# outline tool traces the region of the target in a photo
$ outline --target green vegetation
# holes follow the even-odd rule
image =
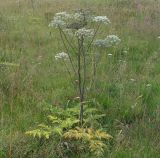
[[[0,0],[0,116],[1,120],[0,125],[0,158],[45,158],[64,157],[63,153],[70,155],[67,157],[91,157],[87,148],[83,153],[79,153],[81,141],[85,142],[83,148],[87,147],[89,141],[79,140],[70,140],[71,137],[64,137],[74,144],[72,152],[66,150],[68,144],[58,144],[62,147],[57,148],[57,140],[62,137],[54,137],[47,139],[31,138],[26,135],[26,131],[32,131],[38,125],[43,123],[47,126],[51,125],[46,118],[49,116],[57,116],[56,109],[61,111],[65,116],[57,118],[60,123],[58,127],[62,125],[69,118],[67,125],[69,132],[76,132],[81,135],[81,129],[77,128],[76,118],[78,118],[77,113],[73,116],[75,105],[78,104],[76,91],[66,70],[62,63],[55,61],[55,54],[65,51],[57,30],[47,26],[56,12],[66,11],[70,12],[78,8],[89,8],[97,15],[105,15],[110,19],[112,24],[102,28],[100,38],[107,34],[115,34],[120,37],[121,42],[118,46],[106,49],[96,49],[100,54],[100,61],[97,68],[97,74],[95,86],[97,88],[93,90],[86,96],[89,98],[89,109],[92,107],[91,113],[84,116],[90,122],[89,125],[95,128],[88,128],[84,134],[88,134],[90,130],[93,138],[95,135],[95,131],[100,129],[112,135],[113,139],[107,142],[107,146],[105,149],[104,157],[115,158],[156,158],[160,157],[160,138],[159,134],[160,126],[160,67],[160,39],[159,34],[160,22],[159,18],[160,12],[160,2],[155,0],[143,0],[139,2],[135,0],[63,0],[21,0],[17,1],[5,0]],[[104,117],[96,118],[96,114],[93,109],[96,109]]]

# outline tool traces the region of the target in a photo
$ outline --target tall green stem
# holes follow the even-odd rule
[[[81,69],[81,57],[83,44],[83,40],[82,39],[78,39],[78,57],[77,55],[78,59],[77,62],[78,60],[78,73],[77,71],[78,75],[78,87],[79,91],[80,103],[80,111],[79,118],[81,127],[83,124],[83,105],[84,95],[82,86],[82,82]]]
[[[65,48],[68,53],[69,59],[70,62],[73,70],[76,76],[76,72],[73,61],[70,54],[67,46],[64,40],[63,35],[64,34],[63,30],[59,27],[59,30],[62,41]],[[66,38],[65,37],[65,39],[66,39]]]

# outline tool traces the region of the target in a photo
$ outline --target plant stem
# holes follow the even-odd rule
[[[77,69],[78,77],[78,87],[79,91],[80,103],[80,112],[79,117],[81,127],[83,124],[83,97],[82,88],[82,84],[81,79],[82,81],[81,72],[81,49],[83,42],[82,44],[82,40],[78,39],[78,61],[77,59],[78,63],[78,71]]]
[[[94,40],[99,30],[101,24],[99,24],[97,28],[91,41],[88,46],[87,51],[88,52],[91,47]]]
[[[62,34],[63,32],[64,37],[71,49],[75,52],[76,51],[74,45],[73,47],[70,41],[69,41],[66,35],[62,29],[61,28]]]
[[[91,89],[93,84],[95,83],[96,71],[96,66],[95,53],[93,53],[92,63],[93,65],[93,76],[90,82],[90,88],[88,89]],[[98,32],[101,25],[100,23],[97,27],[97,28],[91,41],[88,46],[87,51],[88,52],[91,47],[94,40]]]
[[[81,49],[83,57],[83,77],[82,90],[83,99],[84,101],[85,90],[86,76],[86,59],[85,52],[83,44],[84,43],[84,39],[82,36],[81,41],[82,41],[81,45]]]
[[[68,53],[69,59],[73,70],[76,76],[76,71],[74,66],[73,61],[68,50],[68,48],[65,43],[62,33],[64,34],[61,28],[59,27],[60,34],[63,44],[65,48]]]
[[[96,67],[97,69],[96,60],[95,54],[94,52],[92,59],[92,63],[93,73],[92,71],[93,75],[92,73],[92,78],[90,82],[90,86],[89,88],[91,91],[92,86],[96,87],[95,86],[96,74]]]

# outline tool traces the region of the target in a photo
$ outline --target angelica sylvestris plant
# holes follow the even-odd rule
[[[80,102],[80,112],[79,117],[81,126],[83,123],[83,104],[85,100],[86,88],[88,84],[92,86],[91,82],[92,82],[95,75],[96,68],[95,64],[96,62],[95,57],[95,53],[93,49],[93,48],[98,47],[108,48],[118,44],[121,40],[115,35],[106,35],[106,38],[102,39],[96,39],[96,37],[99,33],[99,31],[101,27],[101,25],[107,25],[111,23],[107,16],[97,16],[91,15],[91,12],[87,10],[78,10],[77,12],[71,13],[64,12],[56,13],[53,19],[49,25],[49,27],[54,27],[58,29],[59,30],[61,39],[65,49],[65,54],[64,52],[56,54],[55,57],[56,60],[62,60],[64,63],[71,78],[74,77],[74,80],[78,81],[78,90]],[[90,65],[92,65],[93,70],[91,75],[90,71]],[[91,81],[88,81],[87,78],[91,78]]]
[[[102,130],[97,130],[102,128],[100,120],[104,115],[98,112],[93,106],[87,107],[90,102],[86,101],[86,87],[90,86],[92,88],[91,84],[95,75],[95,63],[96,63],[94,50],[97,48],[107,49],[107,48],[118,44],[120,40],[117,36],[113,35],[108,35],[103,39],[96,39],[97,35],[98,35],[102,25],[107,25],[111,23],[109,19],[105,16],[93,16],[89,11],[83,10],[79,10],[73,13],[61,12],[57,13],[49,25],[49,27],[53,27],[59,30],[62,43],[63,43],[65,50],[56,54],[55,57],[56,62],[60,61],[64,63],[67,70],[72,80],[74,85],[76,84],[78,91],[79,96],[78,97],[80,101],[80,106],[75,106],[71,108],[64,109],[60,108],[54,108],[52,105],[52,110],[51,115],[49,115],[45,124],[40,124],[37,129],[26,132],[26,134],[41,139],[47,139],[51,140],[56,139],[58,149],[62,148],[58,144],[64,143],[71,152],[77,153],[77,149],[82,152],[82,150],[94,155],[94,156],[99,157],[103,154],[106,145],[105,141],[110,140],[111,136]],[[60,153],[64,153],[62,149]]]

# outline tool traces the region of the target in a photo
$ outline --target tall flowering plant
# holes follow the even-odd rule
[[[97,47],[101,47],[105,49],[109,47],[111,47],[119,43],[120,39],[115,35],[109,35],[105,37],[107,38],[101,39],[96,39],[97,36],[101,27],[101,25],[107,25],[111,23],[109,19],[105,16],[97,16],[91,15],[90,11],[84,10],[78,10],[77,12],[71,13],[64,12],[56,13],[52,21],[50,22],[49,27],[54,27],[59,30],[60,36],[64,46],[65,50],[64,52],[59,53],[55,55],[55,59],[58,60],[62,60],[64,63],[68,72],[71,77],[74,77],[74,79],[79,84],[77,84],[80,103],[80,107],[79,120],[81,125],[83,125],[83,105],[85,100],[86,88],[86,83],[88,79],[87,75],[90,74],[90,69],[87,68],[91,65],[93,65],[93,69],[91,77],[91,82],[93,82],[93,78],[95,77],[96,67],[96,53],[95,53],[93,48]]]

